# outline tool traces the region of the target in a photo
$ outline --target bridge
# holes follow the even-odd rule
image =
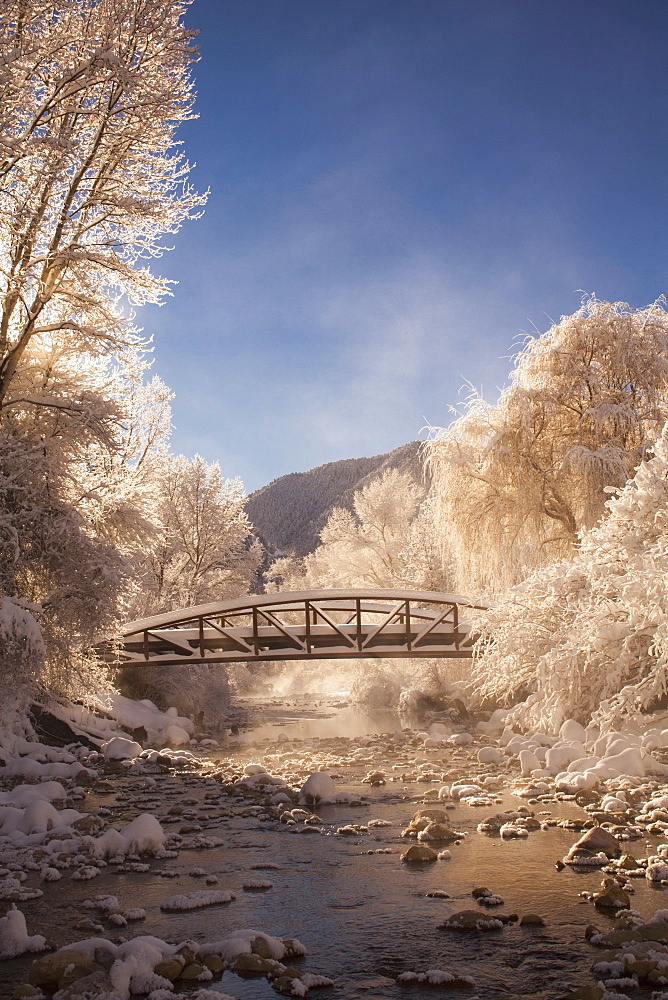
[[[474,603],[464,596],[431,592],[357,588],[255,595],[165,613],[124,625],[120,645],[97,647],[102,658],[116,666],[143,665],[164,665],[318,659],[410,657],[471,657],[474,638],[459,609],[485,609],[488,605]]]

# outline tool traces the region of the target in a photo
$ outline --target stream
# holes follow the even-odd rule
[[[239,928],[253,928],[281,938],[298,938],[309,951],[297,966],[333,978],[333,987],[313,989],[308,996],[346,1000],[406,997],[423,1000],[441,991],[424,984],[404,986],[395,981],[402,972],[441,969],[475,978],[474,989],[447,991],[454,1000],[468,996],[494,1000],[511,997],[558,998],[571,989],[596,982],[589,969],[600,953],[584,940],[585,926],[611,927],[612,920],[578,895],[599,888],[601,871],[554,867],[581,832],[556,825],[531,832],[528,838],[508,840],[476,831],[477,824],[487,815],[526,806],[542,820],[587,818],[575,803],[547,795],[529,801],[507,791],[515,775],[501,772],[491,808],[447,801],[448,824],[464,835],[448,847],[452,858],[415,866],[402,863],[401,854],[412,842],[399,837],[428,792],[454,780],[481,774],[474,755],[480,745],[422,750],[420,738],[404,729],[392,713],[371,713],[342,701],[310,707],[298,701],[285,706],[271,701],[244,706],[258,721],[210,752],[210,763],[241,773],[247,764],[263,764],[271,774],[289,774],[295,784],[320,766],[335,777],[337,792],[350,792],[350,803],[316,807],[321,825],[288,824],[265,818],[250,797],[231,794],[205,771],[107,775],[76,808],[110,810],[112,822],[126,822],[142,812],[154,812],[171,834],[222,838],[222,845],[205,848],[182,847],[176,859],[149,860],[150,871],[121,871],[110,866],[91,881],[74,881],[68,871],[56,884],[40,883],[32,874],[26,884],[42,887],[44,896],[20,904],[31,933],[41,933],[59,946],[86,936],[75,925],[92,912],[82,907],[83,901],[106,894],[116,895],[123,907],[144,907],[148,918],[121,930],[105,925],[104,935],[113,940],[147,933],[166,940],[217,941]],[[478,908],[470,891],[482,885],[505,898],[500,912],[542,915],[546,927],[509,925],[492,933],[456,934],[438,926],[454,911]],[[184,912],[162,912],[159,905],[169,896],[207,888],[202,871],[237,896],[232,903]],[[206,987],[242,1000],[277,998],[266,978],[245,979],[228,970]],[[632,907],[647,916],[668,904],[666,890],[642,878],[633,880]],[[11,997],[14,986],[25,981],[33,956],[26,955],[0,964],[1,997]],[[626,845],[636,857],[655,851],[658,838]],[[363,779],[376,769],[385,772],[386,783],[372,786]],[[244,882],[269,880],[270,889],[243,889]],[[649,997],[651,992],[636,988],[634,997]],[[343,827],[367,829],[337,834]],[[367,826],[376,819],[389,824]]]

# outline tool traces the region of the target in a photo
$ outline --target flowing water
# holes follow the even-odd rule
[[[468,834],[450,847],[451,859],[420,867],[404,865],[399,856],[408,844],[399,835],[421,803],[425,791],[440,784],[401,779],[373,788],[361,781],[368,768],[364,760],[337,779],[337,789],[353,792],[359,804],[318,807],[323,824],[315,832],[248,815],[248,801],[220,797],[223,815],[212,815],[212,784],[197,775],[161,775],[149,789],[143,779],[123,780],[122,790],[91,800],[112,808],[114,820],[124,821],[147,809],[165,817],[170,805],[188,802],[188,815],[206,835],[223,837],[225,845],[206,850],[182,850],[176,859],[152,861],[150,873],[118,873],[109,868],[92,881],[76,882],[67,873],[61,882],[43,885],[45,896],[21,904],[30,933],[42,933],[60,945],[83,937],[73,926],[91,911],[81,910],[83,900],[107,893],[118,895],[122,907],[145,907],[148,920],[122,930],[125,935],[150,934],[175,942],[179,940],[217,941],[240,927],[252,927],[277,937],[297,937],[309,949],[301,967],[333,978],[334,987],[313,990],[309,996],[345,1000],[408,997],[421,1000],[439,992],[425,985],[401,986],[395,982],[400,972],[439,968],[475,977],[474,990],[447,992],[454,998],[477,996],[484,1000],[512,997],[556,998],[578,986],[595,983],[588,969],[600,953],[583,939],[587,923],[608,927],[612,921],[579,898],[579,892],[599,888],[601,872],[554,868],[580,833],[558,827],[532,832],[527,839],[508,841],[475,832],[478,822],[490,813],[526,805],[526,801],[504,792],[490,809],[457,804],[449,812],[449,825]],[[382,749],[380,722],[386,723],[387,741],[400,724],[347,706],[281,709],[272,704],[263,706],[264,719],[216,755],[242,765],[281,750],[297,758],[335,748],[343,757],[357,746]],[[445,917],[460,909],[477,909],[470,890],[482,884],[505,898],[504,913],[538,913],[548,922],[546,927],[507,926],[498,932],[460,935],[439,928]],[[230,904],[181,913],[162,913],[159,903],[173,895],[210,887],[189,872],[200,867],[219,878],[217,888],[231,888],[238,898]],[[206,987],[243,1000],[277,997],[265,979],[243,979],[227,970],[221,979]],[[666,892],[638,878],[632,906],[647,916],[668,903]],[[1,963],[0,980],[9,998],[14,984],[24,981],[32,956]],[[541,801],[529,806],[537,813],[583,817],[573,802]],[[374,818],[391,822],[354,836],[337,835],[335,830],[349,824],[364,825]],[[250,879],[267,879],[273,887],[264,891],[243,891],[242,884]],[[628,845],[633,855],[644,856],[650,846],[641,841]],[[328,735],[346,725],[353,741]],[[448,892],[449,898],[428,896],[434,889]],[[120,941],[119,933],[107,927],[106,935]],[[650,996],[640,989],[633,996]]]

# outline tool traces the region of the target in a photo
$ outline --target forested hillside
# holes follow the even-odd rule
[[[279,478],[249,496],[246,505],[247,514],[256,531],[269,550],[275,554],[291,554],[302,556],[312,551],[319,542],[319,535],[334,506],[352,510],[354,493],[388,469],[393,468],[411,473],[418,482],[423,482],[424,474],[420,455],[421,441],[412,441],[390,452],[367,458],[349,459],[328,463],[303,473],[292,473]]]

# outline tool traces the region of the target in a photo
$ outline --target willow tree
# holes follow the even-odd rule
[[[573,559],[563,560],[540,570],[515,587],[493,608],[481,616],[475,627],[481,636],[473,683],[476,695],[515,706],[508,720],[519,726],[557,732],[565,718],[573,717],[586,724],[592,719],[608,728],[655,707],[668,692],[668,425],[656,442],[651,458],[642,462],[633,479],[607,501],[607,516],[595,527],[583,532],[580,546]]]
[[[623,486],[641,462],[668,416],[668,316],[663,298],[644,309],[591,299],[540,337],[530,340],[517,357],[510,383],[494,406],[475,393],[463,415],[449,428],[439,431],[426,448],[433,478],[436,515],[441,539],[455,568],[459,590],[495,593],[525,577],[529,571],[573,553],[582,530],[593,526],[602,516],[608,490]]]

